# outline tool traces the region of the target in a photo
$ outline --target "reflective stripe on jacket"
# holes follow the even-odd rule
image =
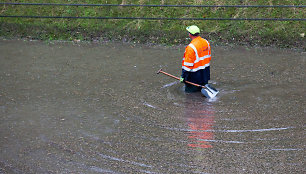
[[[182,63],[182,69],[183,69],[189,72],[195,72],[199,70],[204,69],[209,66],[210,66],[211,54],[211,50],[210,45],[208,41],[198,36],[198,37],[192,40],[190,44],[186,47],[183,60]]]

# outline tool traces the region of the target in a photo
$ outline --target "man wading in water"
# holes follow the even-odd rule
[[[193,25],[188,27],[185,29],[189,32],[189,36],[192,40],[190,44],[186,47],[182,63],[182,74],[180,78],[180,82],[188,81],[191,82],[202,85],[203,86],[207,84],[210,79],[210,68],[211,52],[210,43],[206,40],[199,36],[200,30],[197,26]],[[201,87],[198,87],[185,83],[185,92],[194,92],[201,91]]]

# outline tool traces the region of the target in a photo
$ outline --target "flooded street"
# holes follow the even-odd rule
[[[200,93],[188,94],[184,92],[183,85],[168,76],[155,73],[160,69],[180,77],[182,56],[184,52],[184,47],[169,47],[136,45],[124,43],[49,43],[37,41],[0,40],[0,173],[68,173],[82,173],[86,174],[103,173],[117,174],[126,173],[148,173],[152,174],[169,173],[199,173],[203,174],[228,173],[305,173],[305,136],[306,94],[306,54],[297,51],[265,48],[223,47],[212,46],[211,84],[221,92],[212,100],[207,99]]]

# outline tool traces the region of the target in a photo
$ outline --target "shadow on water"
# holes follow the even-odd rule
[[[199,93],[187,94],[183,92],[183,85],[168,77],[155,74],[160,67],[172,74],[179,75],[181,58],[184,47],[171,47],[137,45],[117,43],[96,44],[92,43],[44,43],[36,41],[1,40],[0,48],[0,173],[225,173],[289,173],[304,173],[305,95],[305,54],[292,51],[267,48],[219,47],[213,48],[212,71],[212,84],[221,91],[214,100],[208,100]]]

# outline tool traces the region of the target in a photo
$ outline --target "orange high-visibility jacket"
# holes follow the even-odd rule
[[[195,72],[199,70],[204,69],[209,66],[210,66],[211,54],[211,52],[210,43],[206,40],[198,36],[198,37],[192,40],[190,44],[186,47],[182,63],[182,69],[183,69],[189,72]]]

